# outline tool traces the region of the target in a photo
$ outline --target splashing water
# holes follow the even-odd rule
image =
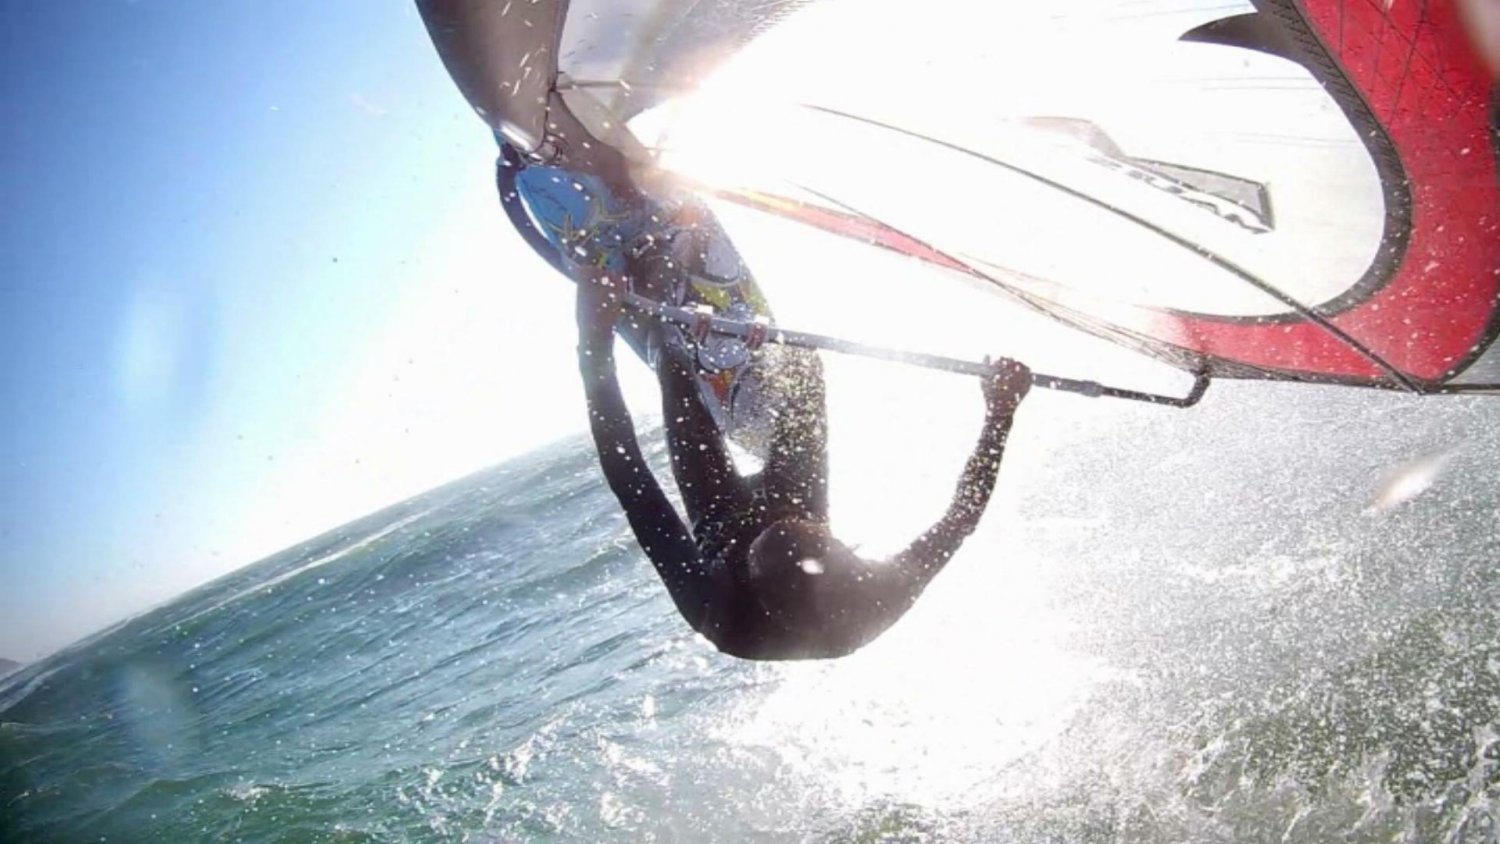
[[[1493,841],[1500,788],[1500,481],[1500,425],[1483,399],[1444,403],[1301,388],[1228,385],[1190,414],[1045,396],[1023,408],[987,522],[904,621],[869,648],[841,662],[761,666],[720,656],[685,629],[638,551],[580,439],[469,478],[286,551],[5,679],[0,707],[0,840],[710,841]],[[936,400],[834,431],[836,527],[852,542],[898,541],[940,511],[967,446],[972,383],[938,417]],[[1368,506],[1391,471],[1422,493]]]

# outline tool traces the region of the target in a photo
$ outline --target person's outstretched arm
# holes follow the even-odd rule
[[[996,373],[983,383],[987,412],[980,438],[963,471],[952,503],[942,518],[891,562],[910,587],[912,600],[943,567],[977,526],[993,491],[1005,445],[1017,407],[1030,388],[1032,375],[1023,364],[1003,359],[997,366]]]
[[[578,288],[579,362],[588,407],[591,431],[605,479],[622,507],[640,546],[650,559],[681,614],[696,631],[702,628],[709,616],[711,582],[690,535],[644,459],[617,380],[613,351],[614,325],[620,314],[619,297],[606,278],[580,272]]]

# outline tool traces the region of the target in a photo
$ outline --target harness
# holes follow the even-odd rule
[[[501,159],[497,164],[497,184],[503,209],[513,226],[521,235],[525,241],[543,260],[560,273],[570,275],[566,267],[561,253],[536,226],[524,206],[517,189],[516,175],[528,165],[511,144],[500,142]]]

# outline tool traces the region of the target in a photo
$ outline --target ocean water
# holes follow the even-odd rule
[[[1022,418],[987,522],[909,616],[869,649],[839,662],[767,666],[722,657],[684,628],[627,532],[583,439],[569,440],[376,513],[223,578],[0,680],[0,840],[20,842],[608,841],[1021,842],[1496,842],[1500,810],[1500,401],[1482,398],[1429,401],[1300,386],[1224,386],[1191,413],[1045,396]],[[943,505],[894,482],[874,492],[914,525]],[[928,459],[907,439],[896,439],[890,471]],[[878,450],[835,460],[879,478]],[[957,471],[961,442],[930,471],[944,484]],[[873,495],[844,487],[844,498],[864,506]]]

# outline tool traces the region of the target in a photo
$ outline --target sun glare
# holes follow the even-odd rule
[[[895,629],[856,656],[835,662],[767,668],[780,680],[772,693],[748,695],[742,711],[729,712],[719,720],[718,732],[729,744],[774,753],[791,776],[803,778],[820,797],[862,807],[877,799],[950,811],[984,803],[1001,771],[1059,737],[1099,683],[1115,675],[1106,667],[1066,650],[1072,622],[1054,612],[1035,572],[1048,564],[1009,547],[1001,559],[996,535],[981,533],[971,541],[981,553],[966,553]]]
[[[801,105],[806,101],[880,115],[898,124],[926,122],[924,90],[959,79],[969,65],[1020,68],[1048,63],[1046,39],[996,33],[956,35],[947,27],[913,21],[905,4],[835,3],[810,6],[736,54],[693,92],[638,116],[630,126],[666,167],[708,185],[769,190],[797,195],[800,182],[824,185],[832,172],[846,175],[849,194],[879,198],[898,221],[943,220],[929,236],[947,239],[958,227],[970,230],[968,241],[1004,244],[1007,255],[1034,255],[1035,269],[1046,270],[1066,255],[1088,275],[1116,282],[1117,261],[1101,243],[1080,250],[1076,227],[1025,229],[1038,203],[945,171],[930,149],[893,145]],[[1101,354],[1101,344],[1039,316],[972,280],[774,216],[720,201],[716,210],[772,303],[778,325],[888,347],[976,360],[986,355],[1021,357],[1039,371],[1085,378],[1126,377],[1143,386],[1177,387],[1164,367],[1120,354]],[[829,385],[830,442],[835,527],[871,554],[897,551],[941,512],[979,427],[984,408],[974,379],[824,355]],[[1011,147],[1045,157],[1059,149],[1055,134],[993,120],[996,114],[1026,115],[1036,93],[985,87],[986,107],[971,114],[941,114],[941,124],[961,136],[1010,139]],[[952,43],[943,63],[902,61],[888,46],[926,37]],[[1068,90],[1088,87],[1080,80],[1054,75],[1045,78],[1049,102],[1069,101]],[[856,19],[862,36],[852,45],[842,36]]]

